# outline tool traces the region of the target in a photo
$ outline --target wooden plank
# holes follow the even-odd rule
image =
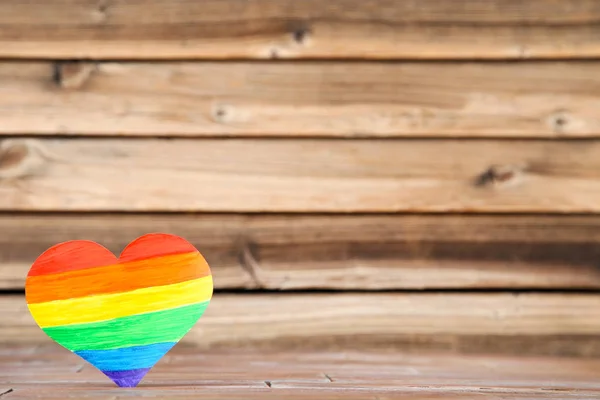
[[[261,348],[265,349],[384,348],[420,351],[425,349],[459,353],[478,353],[560,355],[600,357],[600,295],[596,294],[458,294],[405,294],[216,294],[200,322],[180,342],[201,349]],[[4,343],[39,344],[48,343],[48,339],[31,318],[23,296],[0,296],[0,307],[3,317],[0,321],[0,335]]]
[[[0,173],[0,211],[158,211],[275,212],[573,212],[600,212],[600,141],[571,141],[371,140],[282,140],[242,139],[229,140],[209,139],[201,140],[49,139],[38,141],[4,140]]]
[[[462,399],[475,397],[513,399],[578,399],[597,398],[600,392],[596,377],[600,360],[557,357],[502,357],[490,355],[448,355],[431,352],[417,355],[391,351],[385,352],[352,350],[317,352],[307,349],[264,352],[231,350],[227,351],[191,352],[183,346],[176,346],[153,369],[135,390],[137,397],[233,399],[245,398],[336,399]],[[21,347],[0,347],[3,357],[0,361],[0,371],[6,372],[0,378],[7,381],[6,390],[13,389],[10,399],[53,398],[67,398],[112,399],[124,392],[110,386],[100,372],[83,363],[78,357],[55,346]],[[27,349],[32,355],[22,355]]]
[[[578,359],[559,357],[502,357],[490,355],[448,355],[431,352],[417,355],[398,352],[360,351],[352,350],[316,352],[309,349],[262,352],[233,350],[227,351],[192,352],[182,346],[175,346],[152,370],[135,390],[136,397],[188,399],[201,398],[217,399],[230,398],[351,399],[463,399],[467,398],[538,399],[580,399],[597,398],[600,392],[597,376],[600,361],[595,359]],[[5,372],[0,379],[7,381],[6,390],[13,389],[10,399],[63,398],[115,399],[115,394],[126,393],[108,385],[105,378],[100,372],[83,363],[78,357],[55,346],[22,347],[4,346],[0,350],[3,354],[0,364],[0,371]]]
[[[74,0],[29,1],[5,0],[0,5],[0,57],[73,59],[77,58],[140,59],[209,58],[218,59],[241,58],[373,58],[378,59],[411,58],[428,59],[467,58],[498,59],[596,57],[600,56],[600,8],[595,0],[561,1],[529,0],[463,0],[448,2],[441,0],[402,1],[320,0],[205,0],[201,2],[182,0],[114,0],[110,1]]]
[[[230,136],[429,137],[597,137],[600,133],[600,95],[600,62],[466,63],[341,63],[116,63],[0,63],[0,134],[81,135]]]
[[[23,289],[25,276],[36,257],[54,244],[70,240],[81,239],[97,241],[118,255],[133,238],[149,232],[159,231],[180,235],[191,241],[205,256],[212,268],[216,289],[259,288],[281,290],[306,289],[332,289],[349,290],[490,288],[503,289],[600,289],[600,245],[600,216],[573,216],[415,215],[329,215],[175,215],[162,214],[140,215],[106,214],[0,214],[0,289]]]

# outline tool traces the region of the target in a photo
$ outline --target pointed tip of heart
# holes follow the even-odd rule
[[[150,368],[143,368],[139,369],[120,371],[101,371],[116,384],[120,387],[136,387],[150,370]]]

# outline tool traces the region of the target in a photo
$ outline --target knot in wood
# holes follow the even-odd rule
[[[310,25],[310,21],[302,19],[298,19],[294,20],[288,21],[287,26],[288,31],[291,35],[291,37],[294,43],[301,46],[305,44],[309,38],[312,33]]]
[[[304,44],[307,38],[310,33],[310,29],[303,27],[305,28],[299,28],[293,31],[293,35],[294,41],[298,44]]]
[[[518,166],[510,165],[493,165],[477,177],[476,186],[486,186],[513,183],[523,174],[523,168]]]
[[[79,89],[89,80],[96,67],[95,63],[83,62],[57,62],[54,66],[54,72],[53,79],[56,85],[64,89]]]
[[[35,174],[45,162],[39,143],[32,140],[24,140],[13,139],[0,142],[0,179],[14,179],[23,178]]]

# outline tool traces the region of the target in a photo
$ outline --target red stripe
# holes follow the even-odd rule
[[[195,252],[199,251],[194,246],[184,239],[178,236],[160,233],[151,233],[138,238],[129,244],[122,252],[119,261],[122,262],[128,262],[163,256]]]
[[[103,266],[117,264],[117,259],[112,252],[104,247],[92,241],[77,240],[58,244],[48,249],[35,261],[27,276],[35,276],[59,273]]]
[[[123,251],[119,260],[106,248],[92,241],[80,240],[71,241],[58,244],[45,251],[34,263],[27,276],[35,276],[73,271],[147,259],[156,257],[196,252],[197,249],[183,238],[173,235],[158,233],[143,235],[130,243]]]

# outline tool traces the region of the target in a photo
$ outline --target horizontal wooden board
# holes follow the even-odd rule
[[[234,348],[247,347],[275,349],[280,348],[367,348],[380,347],[406,350],[431,349],[459,352],[488,352],[520,354],[551,354],[589,356],[600,356],[600,295],[560,294],[422,294],[216,294],[205,314],[181,342],[200,348]],[[5,343],[19,343],[42,344],[49,340],[32,319],[22,296],[0,296],[0,335]]]
[[[135,139],[76,139],[18,140],[3,141],[0,150],[0,210],[44,211],[169,211],[262,212],[449,212],[600,212],[600,141],[584,140],[580,141],[360,140],[317,140],[207,139],[201,140]]]
[[[0,134],[80,135],[249,136],[416,137],[595,137],[600,136],[600,73],[600,62],[468,63],[382,63],[372,62],[350,63],[192,63],[50,63],[0,62]]]
[[[392,351],[314,351],[310,350],[250,351],[229,350],[195,352],[184,346],[178,345],[162,358],[134,391],[137,398],[200,399],[251,399],[332,400],[359,399],[464,400],[469,398],[514,400],[551,399],[596,399],[600,394],[597,372],[600,367],[600,360],[562,357],[536,357],[484,355],[454,355],[429,352],[414,354]],[[56,399],[77,398],[111,400],[129,398],[133,396],[114,397],[115,393],[127,393],[112,387],[103,374],[77,356],[57,346],[46,345],[42,346],[2,346],[0,364],[0,395],[6,391],[6,399]]]
[[[301,0],[204,0],[200,2],[185,0],[113,0],[109,1],[79,0],[39,0],[35,1],[5,0],[0,5],[0,57],[146,59],[199,58],[227,59],[232,58],[274,59],[279,58],[370,58],[382,59],[405,58],[434,59],[462,58],[502,59],[577,57],[598,57],[600,53],[600,7],[595,0],[561,1],[529,0],[461,0],[449,2],[442,0],[401,1],[387,0]]]
[[[92,240],[104,245],[118,255],[130,241],[143,234],[156,231],[177,234],[191,241],[205,256],[212,268],[215,287],[219,289],[256,288],[282,290],[305,289],[366,290],[395,289],[455,289],[466,288],[523,289],[600,289],[600,216],[562,216],[392,215],[372,216],[316,215],[133,215],[111,214],[88,215],[0,214],[0,289],[23,289],[26,274],[37,256],[56,243],[79,239]]]

